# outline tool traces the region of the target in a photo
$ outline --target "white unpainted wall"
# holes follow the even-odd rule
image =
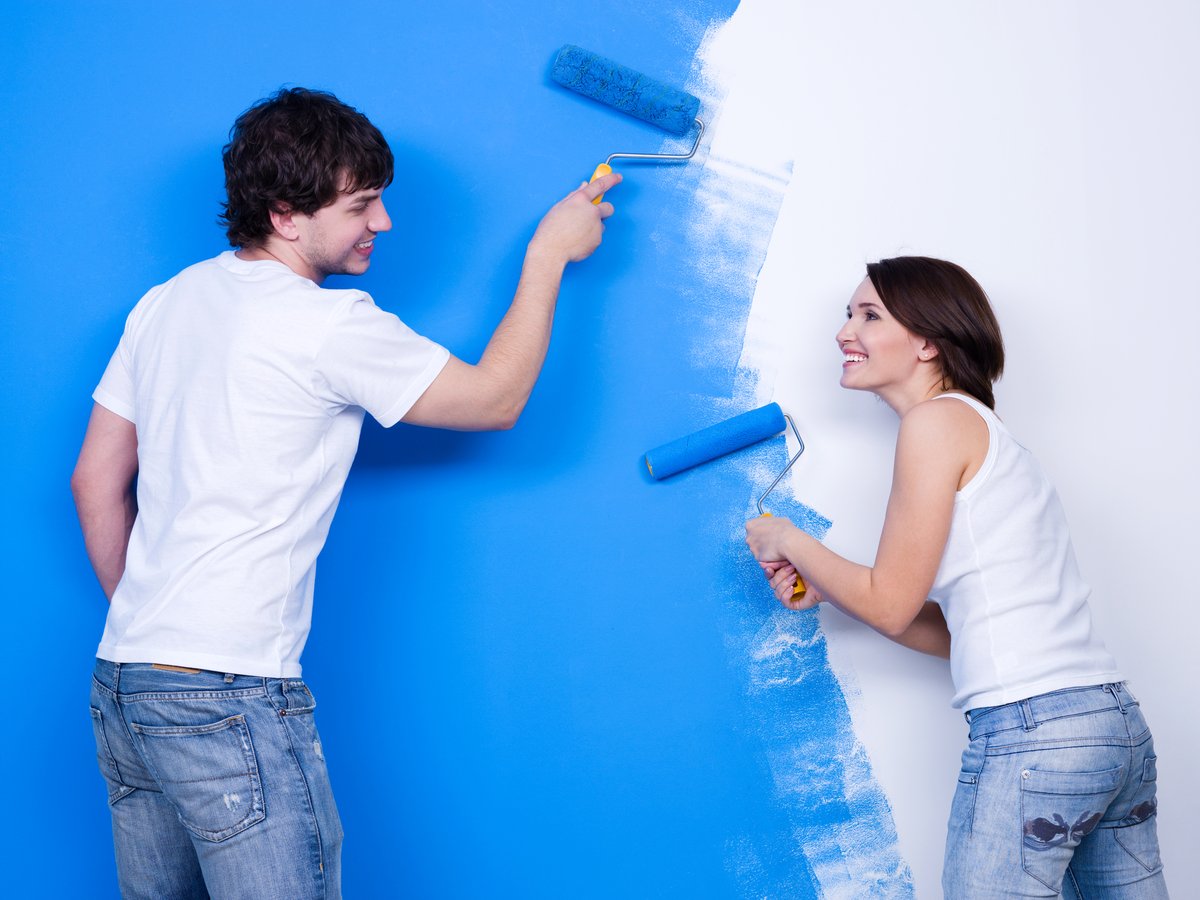
[[[1200,880],[1191,812],[1200,807],[1200,776],[1191,762],[1200,739],[1195,686],[1196,591],[1191,571],[1198,535],[1196,341],[1200,339],[1200,293],[1193,267],[1200,241],[1200,55],[1200,6],[1186,0],[1152,0],[1134,5],[1103,0],[800,2],[793,0],[746,0],[703,50],[705,71],[726,95],[712,133],[711,155],[769,172],[792,160],[793,170],[754,299],[741,364],[760,373],[758,401],[776,400],[796,418],[808,447],[793,479],[797,496],[835,521],[827,542],[837,551],[866,564],[873,559],[890,482],[896,420],[876,398],[839,389],[840,359],[833,338],[867,261],[903,253],[944,257],[966,266],[989,291],[1005,334],[1009,365],[997,391],[999,413],[1017,437],[1041,459],[1064,499],[1082,569],[1094,588],[1093,615],[1155,729],[1159,761],[1160,834],[1169,885],[1181,893]],[[950,708],[949,666],[898,647],[832,609],[822,610],[831,657],[848,694],[856,731],[891,802],[903,853],[913,869],[918,898],[938,898],[945,825],[966,731],[961,714]]]

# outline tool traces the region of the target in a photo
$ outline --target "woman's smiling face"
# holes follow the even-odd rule
[[[911,333],[890,314],[867,277],[856,289],[847,308],[848,316],[846,324],[837,333],[836,340],[843,354],[843,368],[840,384],[846,388],[877,393],[905,383],[919,370],[921,363],[930,359],[936,354],[925,339]]]

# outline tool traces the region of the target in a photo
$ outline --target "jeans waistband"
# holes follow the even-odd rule
[[[1117,710],[1123,714],[1130,708],[1138,706],[1138,702],[1123,682],[1059,690],[999,706],[973,709],[964,714],[969,725],[971,739],[1015,728],[1034,729],[1040,723],[1060,718],[1111,709]]]
[[[169,666],[159,666],[148,663],[117,663],[98,657],[92,674],[97,682],[114,693],[165,690],[207,690],[263,688],[273,683],[302,683],[302,679],[278,679]]]

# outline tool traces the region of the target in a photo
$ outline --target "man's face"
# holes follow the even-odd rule
[[[334,201],[310,216],[297,213],[292,216],[299,234],[295,249],[310,270],[309,276],[318,283],[331,274],[363,274],[369,268],[374,239],[377,234],[391,229],[392,223],[382,202],[382,188],[365,188],[349,193],[339,193]]]

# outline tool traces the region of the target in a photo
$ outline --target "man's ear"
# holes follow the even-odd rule
[[[295,221],[296,212],[288,205],[282,203],[270,209],[270,219],[274,233],[284,240],[293,241],[297,239],[299,234]]]

